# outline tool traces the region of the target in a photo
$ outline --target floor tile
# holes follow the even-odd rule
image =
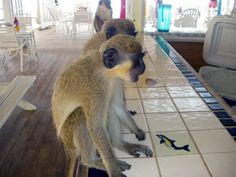
[[[172,99],[149,99],[147,100],[142,100],[145,112],[146,113],[150,113],[167,112],[175,112],[177,111],[172,101],[170,100]]]
[[[162,79],[166,87],[167,86],[189,86],[189,83],[185,78],[181,77],[163,77]]]
[[[137,88],[125,88],[124,92],[125,90],[125,98],[128,99],[139,99],[139,93]]]
[[[133,120],[135,121],[139,128],[141,128],[144,132],[148,132],[149,130],[148,129],[146,120],[144,114],[137,114],[134,116],[132,116]],[[124,128],[123,132],[126,133],[131,133],[130,130],[129,130],[126,128]]]
[[[144,77],[140,78],[138,82],[137,81],[137,86],[140,88],[146,88],[155,87],[164,86],[164,84],[161,79],[162,78],[155,76],[157,77]],[[155,81],[155,83],[153,84],[148,84],[150,83],[146,81],[149,79],[151,79]]]
[[[204,158],[207,165],[209,169],[213,176],[214,177],[236,177],[236,170],[235,166],[236,162],[236,152],[232,153],[227,153],[209,154],[203,154],[203,158]]]
[[[169,98],[169,96],[165,88],[166,87],[159,87],[157,88],[139,88],[141,98]]]
[[[156,70],[152,71],[154,70],[150,71],[147,71],[147,70],[139,77],[142,78],[153,78],[158,76],[158,72]]]
[[[178,70],[175,65],[176,64],[170,63],[162,63],[161,65],[157,65],[156,67],[158,72],[159,71],[164,71],[168,70],[169,71]]]
[[[158,160],[160,166],[162,177],[211,177],[200,156],[196,154],[197,155],[193,155],[175,156],[163,157],[159,157]]]
[[[176,68],[176,70],[169,70],[163,71],[165,70],[158,71],[158,72],[161,78],[162,77],[183,77],[183,76],[180,71],[179,72]]]
[[[189,130],[196,130],[217,129],[224,128],[224,127],[214,114],[211,112],[191,112],[187,113],[181,113],[181,115]]]
[[[125,81],[124,83],[124,87],[127,88],[133,88],[137,86],[136,83],[132,83],[132,82]]]
[[[143,110],[140,100],[126,100],[125,103],[126,101],[126,106],[128,110],[134,110],[138,113],[143,113]]]
[[[155,149],[157,154],[157,156],[163,156],[178,155],[182,155],[197,154],[198,153],[196,148],[191,138],[187,132],[185,131],[177,132],[168,132],[152,133],[152,137],[154,144]],[[162,136],[163,134],[164,136],[164,137]]]
[[[149,71],[156,71],[156,69],[153,64],[152,62],[148,61],[146,63],[145,59],[146,60],[145,58],[144,61],[146,67],[146,71],[144,72]]]
[[[167,89],[172,98],[176,98],[176,97],[180,98],[187,97],[198,97],[197,93],[194,91],[192,87],[185,87],[181,86],[183,87],[167,87]]]
[[[125,161],[131,165],[131,169],[127,171],[123,172],[129,177],[160,177],[159,172],[157,168],[156,161],[154,158],[134,158],[136,159],[130,158],[132,159],[120,159]]]
[[[186,128],[183,122],[178,113],[157,113],[155,114],[146,114],[147,121],[151,132],[156,132],[169,131],[173,131],[186,130]]]
[[[123,139],[127,142],[137,144],[142,144],[148,146],[153,152],[153,149],[150,137],[148,133],[146,133],[146,139],[143,141],[138,141],[135,136],[134,134],[123,134]],[[118,158],[132,158],[134,157],[125,152],[121,151],[117,149],[115,149],[115,153]],[[140,153],[141,157],[147,157],[142,153]]]
[[[174,98],[173,100],[175,104],[180,112],[197,111],[209,111],[209,109],[203,101],[199,98]]]
[[[198,147],[201,153],[205,153],[224,152],[231,152],[236,151],[236,144],[233,139],[228,132],[224,129],[217,129],[219,130],[214,130],[196,131],[191,131],[192,136]]]

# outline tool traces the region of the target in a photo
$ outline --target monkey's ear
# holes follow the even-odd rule
[[[116,28],[112,26],[108,28],[107,27],[106,34],[106,39],[109,39],[115,35],[119,33],[118,32]]]
[[[110,69],[116,66],[118,62],[118,51],[114,48],[109,48],[105,50],[103,54],[103,60],[105,67],[109,68]]]

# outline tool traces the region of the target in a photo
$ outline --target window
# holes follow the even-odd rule
[[[3,5],[2,2],[3,4],[2,0],[0,0],[0,21],[4,19],[3,9]]]
[[[170,31],[178,31],[187,32],[189,31],[194,32],[196,31],[205,32],[208,24],[211,19],[218,14],[225,15],[229,15],[232,11],[234,0],[178,0],[147,0],[146,8],[145,31],[150,32],[157,31],[156,26],[157,28],[158,20],[156,16],[158,10],[157,7],[157,2],[164,4],[171,4],[171,14]]]

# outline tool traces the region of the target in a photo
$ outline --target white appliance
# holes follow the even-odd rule
[[[222,96],[236,101],[236,17],[230,16],[217,16],[212,19],[209,25],[208,30],[206,34],[204,42],[203,55],[204,60],[211,66],[207,66],[201,67],[199,72],[202,77],[207,81],[212,88]]]

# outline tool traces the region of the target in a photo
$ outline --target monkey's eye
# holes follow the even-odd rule
[[[135,37],[137,34],[137,32],[133,30],[129,32],[129,36],[130,35]]]
[[[119,62],[118,57],[118,51],[114,48],[110,48],[106,50],[105,50],[103,54],[103,59],[104,65],[108,68],[112,68]]]

